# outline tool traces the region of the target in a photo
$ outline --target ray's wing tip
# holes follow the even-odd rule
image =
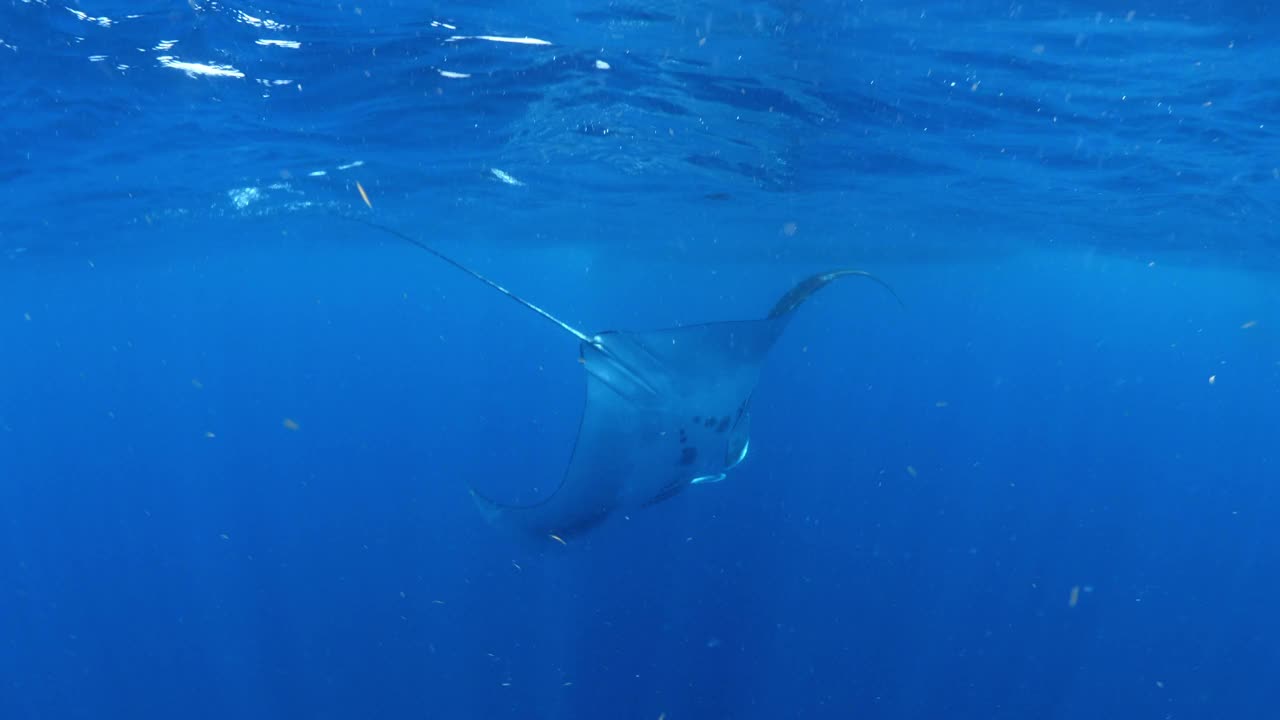
[[[480,513],[486,521],[492,524],[497,524],[502,514],[503,506],[497,502],[487,497],[478,491],[475,487],[468,485],[467,489],[470,496]]]
[[[487,497],[473,486],[468,485],[468,492],[482,517],[490,525],[519,536],[536,537],[544,537],[550,534],[568,538],[575,533],[572,529],[561,530],[554,528],[547,528],[530,518],[525,512],[532,508],[505,504]]]
[[[833,279],[845,275],[854,275],[864,277],[882,286],[894,299],[900,308],[905,309],[906,305],[898,294],[890,284],[878,276],[868,271],[857,269],[849,268],[835,271],[831,274]]]
[[[882,286],[897,302],[902,309],[906,307],[892,286],[877,276],[867,271],[854,268],[838,268],[812,275],[799,282],[781,297],[769,314],[769,318],[776,318],[787,314],[794,310],[812,295],[830,283],[842,277],[853,276],[864,277]]]
[[[811,294],[827,284],[842,277],[854,276],[865,278],[883,287],[893,298],[901,309],[905,309],[906,305],[892,286],[887,282],[874,273],[857,268],[839,268],[818,274],[801,283],[800,286],[812,285],[807,294]]]

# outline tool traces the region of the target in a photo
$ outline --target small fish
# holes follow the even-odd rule
[[[548,537],[562,545],[567,545],[566,541],[559,536],[555,534],[549,534]]]
[[[362,185],[357,180],[356,186],[362,199],[368,208],[372,210],[372,205],[368,195]]]

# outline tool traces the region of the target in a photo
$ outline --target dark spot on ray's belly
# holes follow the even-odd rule
[[[704,427],[710,428],[716,424],[716,419],[712,417],[707,417],[703,423]]]
[[[702,422],[702,420],[701,416],[694,416],[691,421],[695,424],[698,424]]]
[[[717,433],[722,433],[726,431],[729,427],[730,423],[730,419],[728,416],[724,416],[719,422],[716,428]]]
[[[687,482],[682,480],[671,483],[658,492],[655,496],[644,504],[645,507],[661,502],[678,494],[687,486]]]
[[[690,447],[686,446],[681,449],[681,455],[679,464],[683,466],[687,466],[692,464],[696,460],[698,452],[696,447]]]
[[[683,445],[687,443],[688,438],[686,432],[684,428],[679,428],[679,443]]]

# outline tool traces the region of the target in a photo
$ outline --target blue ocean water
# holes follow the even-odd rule
[[[1280,699],[1279,539],[1280,303],[1275,290],[1280,189],[1280,27],[1268,2],[499,2],[456,6],[392,2],[5,2],[0,6],[0,718],[79,718],[1252,718],[1271,717]],[[785,289],[812,272],[851,264],[886,279],[905,307],[870,285],[834,285],[804,305],[770,357],[755,397],[751,457],[731,475],[562,543],[515,538],[485,524],[466,486],[511,498],[544,494],[564,469],[581,416],[583,379],[574,342],[542,319],[416,248],[336,217],[353,214],[409,232],[590,332],[761,317]]]

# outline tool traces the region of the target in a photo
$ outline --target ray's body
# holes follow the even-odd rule
[[[470,490],[481,510],[493,523],[537,535],[561,538],[589,530],[617,510],[643,507],[672,497],[691,485],[718,481],[746,457],[749,448],[750,401],[766,357],[797,308],[814,293],[840,277],[865,277],[893,290],[866,271],[842,269],[811,275],[785,293],[766,317],[755,320],[717,322],[640,332],[608,331],[589,336],[477,272],[402,232],[358,218],[348,218],[386,232],[443,260],[559,326],[580,341],[580,358],[587,375],[586,402],[573,455],[558,489],[542,501],[526,505],[505,504]]]

